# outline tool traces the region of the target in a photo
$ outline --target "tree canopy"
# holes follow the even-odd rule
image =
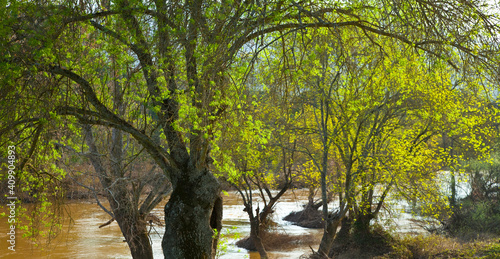
[[[316,145],[319,154],[308,153],[323,177],[324,218],[330,217],[326,204],[326,177],[329,157],[333,154],[343,160],[345,179],[338,179],[348,192],[342,196],[351,201],[359,192],[362,197],[371,196],[377,183],[389,188],[408,178],[431,158],[435,161],[438,153],[436,135],[449,125],[462,125],[450,137],[463,133],[463,140],[480,153],[486,153],[480,134],[468,134],[485,120],[470,110],[484,111],[485,101],[496,97],[491,90],[498,81],[498,15],[487,1],[421,1],[287,1],[283,0],[163,1],[83,1],[64,0],[60,1],[2,1],[0,29],[0,57],[1,109],[0,143],[15,142],[19,147],[22,161],[18,174],[27,177],[44,170],[24,166],[49,167],[59,177],[65,174],[49,165],[59,156],[50,150],[55,139],[72,144],[73,139],[61,137],[60,131],[77,132],[76,125],[94,125],[117,130],[135,139],[155,162],[172,184],[173,191],[165,208],[166,232],[162,243],[165,258],[207,258],[214,255],[217,239],[213,229],[220,233],[222,209],[219,181],[211,171],[211,150],[218,147],[223,127],[233,127],[247,143],[238,150],[249,155],[248,160],[259,160],[251,129],[260,130],[256,119],[234,117],[234,110],[253,109],[243,94],[253,81],[255,89],[268,87],[279,96],[303,102],[284,112],[303,112],[308,118],[296,133],[312,132],[319,135]],[[361,210],[374,200],[363,198],[361,203],[345,202],[341,211]],[[330,240],[319,249],[322,254],[328,254]],[[401,175],[390,174],[397,168]],[[265,107],[257,102],[257,110]],[[116,99],[124,99],[118,106]]]

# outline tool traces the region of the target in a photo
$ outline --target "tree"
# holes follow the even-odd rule
[[[297,140],[294,133],[290,128],[295,114],[289,112],[287,102],[280,97],[273,98],[251,89],[243,93],[244,100],[242,104],[238,102],[233,113],[227,114],[226,123],[238,124],[238,127],[227,127],[217,138],[217,149],[213,150],[216,172],[219,172],[221,178],[230,183],[238,192],[243,200],[244,210],[248,214],[250,222],[250,235],[247,239],[241,240],[242,244],[251,243],[259,253],[262,258],[268,258],[264,238],[268,234],[274,207],[282,196],[292,187],[294,172],[296,165],[295,147]],[[276,193],[271,192],[278,188]],[[255,84],[253,88],[259,88]]]
[[[7,184],[9,177],[6,169],[9,155],[8,150],[13,151],[12,169],[15,183],[10,191],[19,199],[15,202],[34,202],[34,210],[28,211],[20,206],[16,206],[16,227],[23,229],[26,236],[37,246],[44,241],[48,242],[59,232],[61,224],[60,217],[64,196],[60,181],[65,178],[65,172],[54,163],[61,156],[54,150],[55,139],[64,142],[68,141],[66,134],[72,130],[66,124],[68,120],[57,118],[54,108],[53,102],[59,98],[58,91],[63,84],[56,78],[40,74],[35,68],[19,66],[16,62],[22,60],[21,53],[10,48],[11,33],[10,27],[2,25],[13,21],[9,9],[2,7],[0,11],[0,15],[7,18],[2,21],[0,51],[4,57],[0,62],[0,124],[0,144],[4,147],[0,154],[0,160],[2,171],[0,175],[0,181]],[[6,197],[2,194],[2,200]]]
[[[294,45],[297,49],[291,56],[298,61],[291,66],[297,75],[287,82],[302,90],[296,90],[303,98],[304,110],[311,111],[311,115],[305,117],[314,119],[304,124],[311,134],[315,134],[323,147],[315,154],[308,148],[304,149],[322,174],[323,196],[325,201],[326,187],[325,175],[329,172],[328,162],[332,146],[340,156],[344,170],[339,195],[339,211],[332,216],[324,206],[325,232],[319,251],[323,256],[332,252],[331,248],[338,224],[342,221],[344,233],[349,233],[353,221],[355,234],[360,237],[369,237],[369,222],[378,214],[386,198],[392,190],[409,199],[413,197],[429,201],[443,196],[435,195],[438,188],[437,171],[443,164],[443,152],[437,147],[438,135],[445,125],[456,132],[464,130],[472,122],[482,121],[482,115],[474,114],[475,119],[460,119],[460,114],[469,108],[459,101],[460,91],[454,89],[461,83],[452,84],[450,71],[439,61],[431,61],[407,52],[395,42],[374,35],[367,41],[358,30],[335,32],[320,29],[316,32],[304,33]],[[409,195],[403,195],[417,185],[428,192],[413,192]],[[485,145],[476,141],[477,136],[464,140],[476,144],[477,150]],[[356,40],[357,45],[349,43]],[[450,119],[455,125],[450,126]]]
[[[76,182],[81,186],[90,190],[101,207],[112,219],[101,227],[116,220],[129,247],[133,258],[153,258],[153,252],[147,226],[155,221],[154,215],[149,214],[163,199],[168,194],[170,186],[164,174],[154,166],[146,172],[137,172],[138,167],[146,167],[149,159],[145,156],[142,148],[128,135],[124,135],[120,129],[112,128],[109,132],[103,126],[93,126],[84,123],[77,128],[81,128],[82,134],[76,134],[80,139],[81,145],[66,146],[59,144],[64,150],[68,150],[66,157],[71,157],[77,155],[85,157],[85,161],[89,161],[94,168],[94,172],[78,172],[85,176],[95,178],[92,182],[98,181],[101,186],[90,186],[84,183]],[[157,130],[147,127],[147,118],[143,114],[149,111],[141,102],[131,101],[125,103],[125,99],[133,99],[127,88],[133,84],[131,79],[135,73],[125,74],[132,69],[126,65],[126,61],[118,62],[116,58],[110,57],[110,66],[103,62],[101,72],[98,78],[102,80],[102,86],[111,89],[110,101],[114,110],[121,116],[149,130],[154,140]],[[71,172],[75,164],[67,163],[66,167],[70,177],[75,181],[78,181]],[[99,200],[99,194],[103,194],[109,203],[108,209]],[[112,53],[114,46],[107,46],[103,44],[100,51],[108,51]],[[122,85],[121,78],[128,79],[126,84]]]
[[[70,90],[63,93],[60,102],[54,103],[57,115],[73,117],[84,123],[116,128],[134,137],[145,149],[172,182],[173,192],[165,208],[166,230],[163,242],[164,255],[168,258],[206,258],[212,256],[217,238],[213,238],[213,228],[220,229],[221,203],[219,183],[209,169],[210,159],[210,145],[218,116],[223,113],[228,93],[235,90],[230,81],[234,61],[238,57],[252,59],[243,55],[250,41],[260,49],[266,48],[268,44],[262,36],[280,32],[284,34],[319,27],[327,27],[336,30],[351,27],[359,28],[369,40],[374,34],[392,38],[437,57],[444,58],[451,48],[478,59],[490,71],[496,68],[489,57],[497,50],[492,39],[498,27],[492,17],[473,2],[452,1],[442,2],[402,1],[386,1],[378,3],[336,2],[327,7],[323,2],[309,1],[300,2],[284,1],[225,1],[221,2],[199,1],[172,2],[154,1],[131,1],[121,0],[104,4],[69,1],[56,5],[49,3],[17,2],[11,1],[4,12],[6,18],[2,22],[3,52],[10,53],[1,60],[17,67],[33,69],[38,74],[48,73]],[[99,69],[98,54],[94,51],[100,45],[88,43],[109,42],[112,38],[128,50],[119,54],[137,64],[137,69],[142,72],[141,87],[136,89],[139,101],[148,104],[154,113],[150,124],[162,130],[162,143],[157,143],[137,125],[116,113],[105,100],[109,95],[98,90],[98,81],[93,73]],[[66,96],[81,96],[81,102],[75,103],[64,102]],[[82,31],[96,31],[92,38],[84,38],[78,33]],[[469,37],[479,31],[479,37]],[[87,63],[80,63],[82,56]]]

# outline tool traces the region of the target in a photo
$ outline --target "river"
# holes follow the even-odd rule
[[[86,200],[67,204],[66,209],[71,217],[64,217],[62,232],[55,238],[42,250],[33,247],[29,241],[17,235],[16,242],[16,252],[7,249],[7,238],[8,226],[6,217],[0,219],[0,231],[1,249],[0,258],[86,258],[131,258],[130,253],[116,222],[102,228],[97,227],[111,219],[93,200]],[[293,190],[284,195],[276,207],[273,219],[278,225],[277,229],[291,235],[302,235],[309,234],[319,243],[323,230],[313,229],[308,229],[296,226],[281,219],[292,211],[300,210],[307,199],[307,190]],[[241,204],[241,199],[236,192],[230,192],[224,199],[223,233],[237,233],[242,237],[247,236],[250,230],[248,217]],[[239,248],[234,245],[235,241],[230,235],[226,241],[227,249],[226,253],[220,257],[224,259],[239,258],[260,258],[257,253],[248,252],[244,249]],[[298,258],[303,254],[310,252],[309,246],[298,245],[287,250],[276,252],[271,251],[270,255],[274,258]],[[155,258],[163,258],[161,246],[161,238],[164,232],[164,228],[156,226],[151,228],[150,234],[152,239]],[[402,232],[420,232],[423,230],[409,220],[414,217],[407,213],[403,213],[401,217],[395,221]],[[163,219],[164,202],[154,209],[153,213]]]

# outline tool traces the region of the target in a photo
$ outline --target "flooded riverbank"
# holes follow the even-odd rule
[[[121,235],[120,230],[116,222],[102,228],[97,228],[102,224],[108,221],[110,218],[94,201],[89,200],[66,204],[67,210],[71,218],[67,217],[64,219],[62,232],[43,250],[33,248],[30,242],[18,235],[16,241],[16,252],[8,251],[6,241],[1,249],[0,258],[52,258],[56,259],[63,258],[131,258],[129,250]],[[259,254],[249,252],[234,245],[236,241],[231,234],[236,233],[242,238],[249,234],[250,230],[248,217],[241,204],[241,199],[236,192],[230,192],[224,197],[223,234],[231,233],[225,241],[227,248],[226,254],[222,255],[222,259],[239,258],[259,258]],[[311,235],[319,243],[322,233],[322,229],[308,229],[296,226],[282,219],[291,212],[300,210],[307,199],[307,190],[295,190],[287,193],[276,206],[273,219],[277,224],[277,231],[292,235]],[[287,250],[279,251],[270,251],[270,255],[274,258],[298,258],[303,254],[310,252],[310,247],[298,245]],[[155,258],[163,258],[161,246],[161,238],[164,232],[163,227],[153,226],[150,231]],[[413,217],[407,213],[400,218],[396,220],[404,232],[418,232],[423,230],[408,220]],[[2,218],[0,225],[0,240],[7,240],[8,225],[6,218]],[[155,208],[153,213],[163,219],[163,212],[164,202]]]

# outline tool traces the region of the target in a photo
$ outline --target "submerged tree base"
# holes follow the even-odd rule
[[[317,238],[310,234],[304,235],[291,235],[283,233],[273,232],[267,232],[262,234],[262,238],[265,249],[268,251],[285,250],[294,248],[298,246],[305,246],[303,245],[315,246],[318,242]],[[246,249],[250,251],[257,251],[257,250],[251,238],[247,237],[235,242],[238,247]]]
[[[298,226],[304,227],[307,228],[319,229],[324,227],[324,222],[322,218],[322,212],[318,210],[314,210],[306,209],[304,210],[295,212],[291,212],[290,214],[283,218],[283,220],[291,222]]]

